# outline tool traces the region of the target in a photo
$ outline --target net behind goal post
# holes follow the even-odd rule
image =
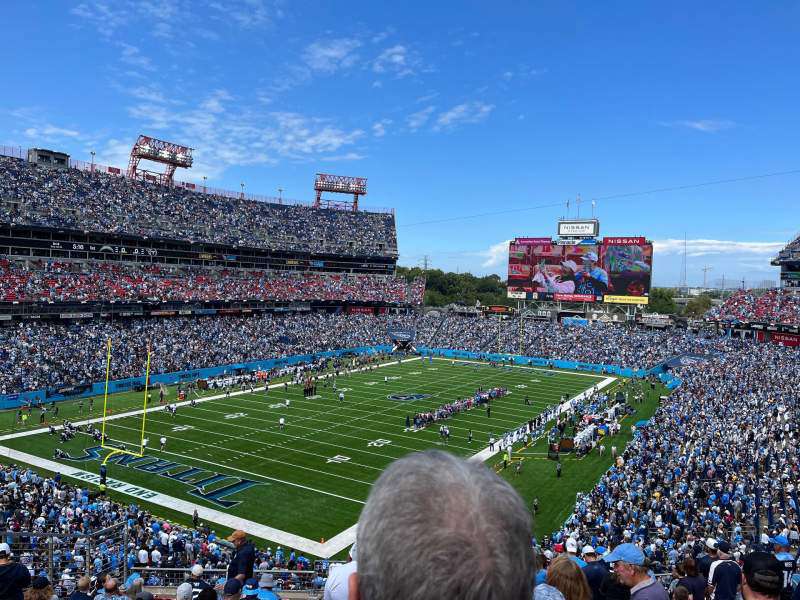
[[[103,461],[104,465],[112,455],[119,454],[126,454],[142,458],[146,449],[145,442],[145,433],[150,385],[149,378],[151,354],[151,349],[148,343],[144,380],[144,390],[140,414],[133,414],[127,417],[121,417],[120,414],[132,411],[115,411],[113,400],[109,395],[110,368],[112,357],[112,343],[110,337],[107,341],[106,366],[106,377],[103,402],[101,424],[101,447],[110,450]],[[130,423],[137,419],[136,425],[131,428]],[[120,423],[124,418],[125,426]]]

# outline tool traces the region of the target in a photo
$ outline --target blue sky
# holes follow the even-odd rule
[[[690,2],[285,2],[266,0],[165,0],[6,3],[2,22],[4,91],[0,99],[0,144],[53,147],[88,161],[93,149],[100,164],[124,165],[137,134],[144,133],[196,147],[194,169],[178,177],[236,190],[243,181],[248,192],[310,200],[316,171],[369,177],[366,205],[395,207],[402,265],[416,265],[427,255],[432,266],[450,270],[503,273],[509,237],[552,235],[567,198],[583,197],[583,215],[595,197],[603,235],[645,235],[657,242],[653,276],[659,285],[678,283],[684,234],[689,239],[688,282],[702,283],[702,266],[710,265],[709,282],[778,279],[768,260],[800,227],[800,173],[606,200],[620,194],[799,169],[800,3]],[[516,209],[529,209],[449,221],[444,219]]]

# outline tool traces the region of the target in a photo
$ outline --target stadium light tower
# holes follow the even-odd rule
[[[353,194],[353,199],[352,203],[341,201],[325,200],[325,206],[331,208],[348,208],[355,212],[358,211],[359,197],[367,194],[367,179],[365,178],[317,173],[314,188],[316,193],[316,197],[314,206],[318,208],[323,206],[322,192],[328,192],[342,194]]]
[[[128,178],[142,178],[168,185],[173,184],[173,177],[177,167],[189,168],[193,165],[192,148],[143,135],[140,135],[131,151],[128,169]],[[139,162],[143,159],[167,165],[164,173],[155,173],[139,168]]]

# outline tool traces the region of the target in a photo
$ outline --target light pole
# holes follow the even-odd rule
[[[204,184],[203,189],[203,193],[206,194],[207,192],[207,176],[204,175],[203,178]]]
[[[241,189],[241,194],[240,198],[243,199],[244,199],[244,189],[245,185],[244,182],[242,182],[240,183]]]
[[[94,173],[94,167],[95,155],[95,151],[91,150],[90,153],[92,158],[91,161],[91,167],[90,172],[93,173]]]
[[[279,195],[279,204],[282,204],[282,192],[284,191],[283,188],[279,187],[278,189]]]

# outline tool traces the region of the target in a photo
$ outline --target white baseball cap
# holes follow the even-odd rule
[[[13,554],[9,545],[10,544],[4,543],[0,543],[0,555],[13,556]]]
[[[709,537],[706,541],[705,544],[709,549],[716,550],[717,548],[717,540],[714,539]]]
[[[191,570],[191,574],[196,577],[200,577],[203,573],[204,571],[203,567],[199,564],[194,564]]]
[[[596,552],[595,548],[590,545],[585,545],[582,550],[582,555],[596,554]]]
[[[577,541],[573,538],[568,538],[565,545],[567,552],[571,552],[576,553],[578,550],[578,546]]]

